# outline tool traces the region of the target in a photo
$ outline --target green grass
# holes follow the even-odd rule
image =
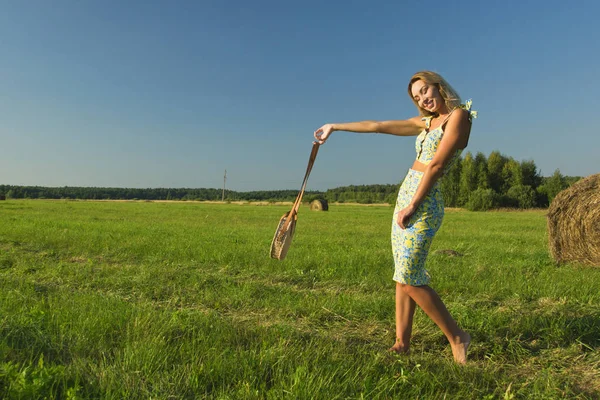
[[[342,399],[350,398],[451,399],[589,399],[600,398],[600,269],[574,265],[556,266],[548,256],[544,211],[485,213],[449,210],[431,250],[458,250],[462,258],[433,253],[427,261],[433,285],[461,326],[473,335],[467,366],[456,366],[444,336],[420,310],[416,314],[411,357],[392,356],[385,350],[394,342],[394,300],[393,266],[389,238],[392,209],[388,207],[332,206],[329,212],[314,213],[302,206],[293,245],[285,262],[268,259],[270,242],[279,218],[290,206],[271,206],[183,203],[43,201],[10,200],[0,202],[0,398],[195,399],[297,398]]]

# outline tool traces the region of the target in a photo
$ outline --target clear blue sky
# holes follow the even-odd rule
[[[0,184],[55,186],[163,187],[222,187],[224,169],[228,171],[227,188],[240,191],[299,188],[310,151],[313,131],[324,123],[363,120],[405,119],[417,114],[405,90],[411,74],[424,68],[443,74],[464,99],[471,98],[480,116],[474,123],[469,149],[472,153],[499,151],[518,160],[533,159],[546,177],[559,167],[563,174],[584,176],[600,172],[600,136],[596,130],[600,100],[600,2],[596,1],[349,1],[65,1],[10,1],[0,2]],[[320,151],[308,187],[317,190],[352,184],[398,183],[414,158],[414,138],[337,132]]]

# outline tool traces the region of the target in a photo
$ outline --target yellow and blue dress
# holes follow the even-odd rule
[[[428,285],[431,277],[425,268],[425,264],[431,243],[435,234],[441,226],[444,214],[444,204],[439,179],[434,185],[426,197],[409,220],[406,229],[402,229],[397,223],[397,218],[399,211],[408,206],[412,199],[425,173],[414,170],[410,168],[399,190],[392,222],[391,240],[395,266],[395,272],[393,278],[397,282],[414,286]],[[430,163],[444,135],[443,125],[433,130],[429,130],[431,117],[425,117],[426,128],[417,136],[416,143],[417,160],[426,165]],[[468,111],[470,119],[477,117],[477,111],[471,111],[471,100],[460,106]],[[458,150],[445,168],[445,173],[461,155],[462,150]]]

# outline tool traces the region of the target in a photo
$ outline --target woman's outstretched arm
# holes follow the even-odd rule
[[[315,139],[322,145],[334,131],[345,131],[361,133],[378,133],[389,134],[399,136],[413,136],[418,135],[425,126],[425,122],[421,120],[420,115],[406,120],[372,121],[366,121],[343,123],[325,124],[314,132]]]

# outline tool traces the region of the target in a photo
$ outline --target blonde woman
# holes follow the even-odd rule
[[[372,121],[326,124],[315,131],[314,138],[323,145],[334,131],[346,131],[364,133],[380,133],[401,136],[416,136],[416,158],[400,188],[394,212],[391,240],[395,265],[395,272],[393,278],[396,282],[395,310],[396,324],[396,343],[389,349],[400,354],[409,352],[415,306],[419,305],[444,333],[450,343],[455,361],[461,364],[466,363],[467,351],[472,337],[466,332],[459,328],[437,293],[429,286],[430,277],[424,266],[433,237],[441,225],[444,213],[443,200],[439,182],[445,171],[459,158],[462,151],[468,144],[472,119],[478,115],[470,110],[471,102],[463,104],[455,90],[438,74],[430,71],[420,71],[409,80],[408,93],[419,111],[419,116],[406,120]]]

